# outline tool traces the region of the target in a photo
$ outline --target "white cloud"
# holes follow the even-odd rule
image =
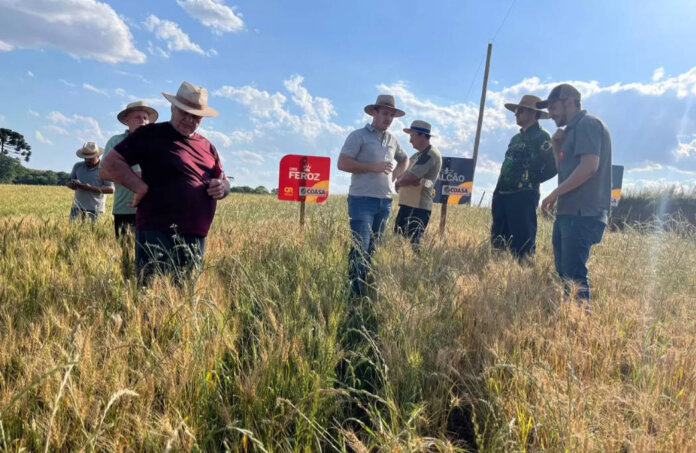
[[[28,114],[31,116],[36,117],[40,117],[40,115],[39,113],[35,111],[30,109],[29,111],[28,109]]]
[[[59,79],[60,82],[65,85],[69,87],[75,87],[76,85],[76,84],[69,82],[63,79]]]
[[[656,162],[646,162],[645,164],[639,167],[634,167],[626,169],[626,173],[635,173],[646,172],[650,171],[661,170],[665,168],[664,165]]]
[[[293,132],[301,134],[304,138],[313,139],[323,132],[327,132],[331,134],[343,134],[348,132],[349,128],[338,125],[330,119],[337,114],[329,99],[312,96],[302,85],[303,77],[295,74],[289,79],[284,81],[284,86],[291,95],[292,102],[302,111],[302,116],[291,113],[286,106],[287,97],[283,94],[278,92],[272,94],[249,85],[241,87],[225,86],[213,92],[214,95],[226,97],[248,108],[252,117],[261,123],[264,128],[278,128],[284,126],[289,126]]]
[[[126,98],[130,101],[137,101],[141,100],[145,102],[148,106],[155,108],[161,114],[161,110],[169,109],[170,103],[163,97],[158,97],[154,98],[148,97],[143,97],[137,96],[127,92],[124,88],[118,88],[114,90],[114,93],[118,95]]]
[[[254,152],[246,150],[239,150],[228,153],[236,158],[235,160],[245,163],[250,163],[259,165],[263,164],[265,159],[261,154]]]
[[[35,132],[35,136],[38,141],[44,144],[51,145],[53,145],[53,143],[42,135],[40,131],[36,130]]]
[[[687,143],[679,141],[677,148],[673,152],[675,156],[678,160],[681,159],[691,157],[696,157],[696,137],[690,142]]]
[[[82,87],[86,90],[91,91],[95,93],[103,95],[108,97],[109,96],[107,92],[101,89],[97,88],[90,84],[84,83],[83,83]]]
[[[199,128],[198,132],[207,138],[216,146],[220,146],[227,148],[235,144],[242,143],[248,143],[257,135],[255,131],[235,131],[229,134],[205,128]]]
[[[663,78],[665,74],[665,71],[663,67],[660,67],[656,69],[653,74],[652,79],[653,82],[656,82]]]
[[[28,76],[33,78],[34,76],[33,72],[29,70],[28,69],[27,74]]]
[[[221,34],[227,32],[238,32],[244,30],[244,24],[241,14],[237,13],[231,8],[225,5],[224,0],[177,0],[177,3],[191,16],[195,18],[205,25],[211,28],[217,34]]]
[[[47,117],[52,124],[45,127],[46,130],[50,130],[62,135],[76,135],[82,141],[94,141],[98,139],[102,140],[105,139],[97,120],[91,117],[74,114],[69,117],[58,111],[51,111]],[[59,126],[70,126],[72,129],[72,133],[67,131],[65,128]]]
[[[57,48],[73,56],[80,58],[90,58],[109,63],[127,62],[132,63],[142,63],[146,60],[145,55],[135,47],[129,28],[108,4],[94,0],[77,0],[63,1],[41,0],[3,0],[0,4],[0,50],[8,51],[17,48],[38,48],[50,46]]]
[[[0,114],[0,122],[4,122],[6,119],[6,117],[4,115]]]
[[[192,42],[187,34],[181,30],[178,24],[174,22],[158,18],[157,16],[151,14],[144,23],[145,28],[154,33],[158,39],[166,42],[169,51],[189,51],[204,55],[207,53],[197,44]],[[164,50],[163,53],[168,55]]]

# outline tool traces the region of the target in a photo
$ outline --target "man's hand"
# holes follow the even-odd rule
[[[73,190],[75,190],[78,188],[77,185],[77,181],[75,180],[69,180],[66,184],[67,187]]]
[[[138,191],[134,192],[134,196],[131,202],[127,204],[128,206],[133,208],[137,207],[142,200],[146,195],[149,189],[149,187],[143,181],[143,189],[142,189]]]
[[[217,200],[224,198],[229,192],[229,183],[227,179],[215,178],[210,180],[207,190],[207,193],[213,198]]]
[[[543,214],[550,214],[556,203],[558,196],[557,190],[553,190],[542,202],[541,209]]]
[[[379,173],[383,173],[388,174],[392,172],[394,168],[392,161],[386,162],[387,161],[383,161],[381,162],[377,162],[373,164],[373,172]]]

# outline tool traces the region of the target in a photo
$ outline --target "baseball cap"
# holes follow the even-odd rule
[[[540,109],[544,109],[548,107],[549,103],[562,99],[575,99],[579,101],[581,100],[581,94],[576,88],[569,84],[564,83],[556,86],[551,91],[547,99],[536,103],[536,107]]]

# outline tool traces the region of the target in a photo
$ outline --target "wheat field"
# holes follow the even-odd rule
[[[308,205],[305,230],[298,227],[298,203],[282,203],[269,196],[231,195],[220,203],[206,246],[203,270],[196,283],[178,288],[162,277],[147,289],[137,289],[128,250],[133,244],[115,242],[110,214],[95,225],[67,222],[73,192],[61,187],[0,186],[0,451],[212,451],[257,452],[374,451],[407,452],[465,451],[500,452],[688,452],[696,449],[696,278],[696,233],[688,224],[668,232],[648,227],[606,233],[602,243],[594,247],[589,266],[594,296],[590,317],[573,302],[563,302],[562,290],[553,270],[550,220],[541,220],[535,263],[521,267],[510,256],[492,253],[488,245],[489,209],[462,206],[450,207],[446,234],[438,236],[439,215],[436,208],[420,254],[390,232],[374,258],[375,294],[361,305],[350,299],[346,282],[349,236],[345,197],[333,196],[323,205]]]

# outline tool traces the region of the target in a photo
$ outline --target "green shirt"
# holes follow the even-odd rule
[[[119,184],[115,184],[115,189],[112,213],[117,215],[132,214],[136,214],[136,209],[127,205],[133,200],[134,194],[130,190]],[[126,130],[123,134],[116,135],[110,138],[105,147],[104,157],[119,143],[128,136],[130,130]],[[134,171],[140,171],[139,165],[135,165],[130,168]]]
[[[399,205],[403,205],[430,211],[433,205],[433,187],[439,175],[442,164],[442,157],[440,152],[433,146],[428,146],[425,150],[417,152],[411,157],[407,171],[422,179],[426,180],[426,185],[406,186],[399,187]]]
[[[525,190],[534,190],[538,192],[540,184],[556,175],[556,168],[551,145],[551,135],[536,122],[526,130],[522,130],[512,138],[507,149],[496,188],[497,193],[510,193]]]

